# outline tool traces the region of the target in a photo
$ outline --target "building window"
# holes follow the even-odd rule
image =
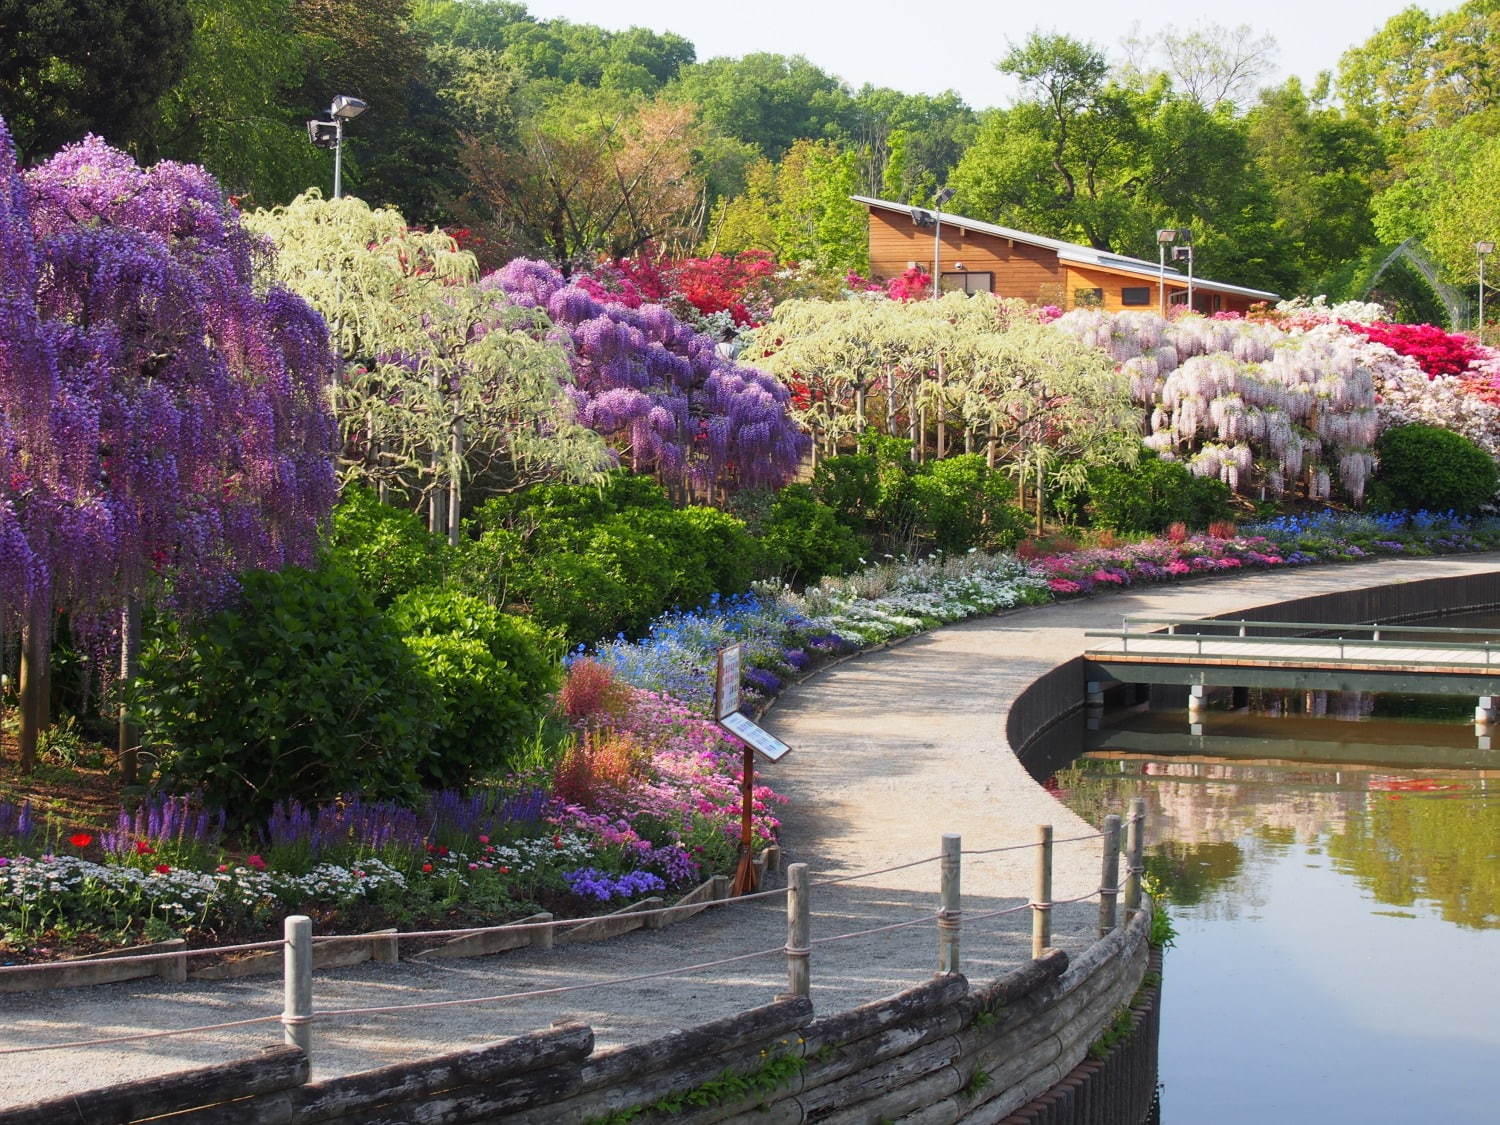
[[[1090,308],[1103,306],[1103,288],[1079,288],[1074,290],[1074,306],[1081,308]]]
[[[944,272],[941,276],[941,288],[943,292],[962,292],[969,295],[981,292],[993,293],[993,274],[989,272]]]
[[[1122,305],[1127,306],[1149,306],[1152,302],[1152,296],[1150,287],[1143,286],[1141,287],[1125,287],[1121,289]]]

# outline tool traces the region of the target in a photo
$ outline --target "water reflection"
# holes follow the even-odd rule
[[[1079,721],[1069,733],[1092,752],[1054,775],[1058,797],[1095,824],[1139,795],[1148,802],[1148,870],[1168,888],[1181,941],[1167,959],[1162,1040],[1163,1116],[1168,1125],[1309,1120],[1398,1121],[1419,1104],[1435,1121],[1495,1121],[1481,1084],[1500,1044],[1500,984],[1492,970],[1500,949],[1500,754],[1469,720],[1474,700],[1425,701],[1423,717],[1384,698],[1305,693],[1225,694],[1208,713],[1138,705]]]

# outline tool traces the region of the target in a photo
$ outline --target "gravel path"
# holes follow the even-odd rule
[[[870,870],[935,855],[942,832],[960,832],[968,850],[1030,842],[1038,823],[1053,823],[1058,839],[1095,832],[1032,781],[1002,741],[1008,702],[1034,678],[1084,649],[1084,630],[1116,626],[1123,613],[1211,614],[1348,588],[1500,569],[1500,555],[1372,563],[1238,576],[1033,608],[952,626],[843,663],[785,694],[763,722],[795,749],[781,764],[762,767],[765,780],[790,797],[782,829],[786,859],[810,863],[814,879]],[[612,941],[436,964],[365,965],[315,976],[318,1009],[418,1003],[592,983],[763,950],[769,955],[697,973],[536,998],[390,1015],[341,1018],[314,1028],[314,1076],[328,1077],[502,1038],[567,1018],[588,1021],[602,1046],[637,1041],[767,1002],[784,984],[784,906],[774,899],[713,910],[660,932],[638,931]],[[273,1015],[280,1011],[280,978],[178,985],[145,981],[92,988],[0,996],[7,1031],[0,1050]],[[240,1056],[281,1039],[278,1025],[265,1025],[106,1047],[11,1054],[0,1065],[0,1106]],[[818,1012],[835,1012],[924,980],[935,968],[936,929],[930,924],[815,947],[812,997]],[[973,916],[1025,903],[1032,879],[1033,852],[1018,851],[964,860],[964,972],[984,980],[1029,957],[1028,912],[977,922]],[[928,864],[813,891],[814,939],[915,918],[936,908],[937,866]],[[1092,839],[1055,848],[1054,897],[1060,901],[1098,888],[1099,841]],[[1054,945],[1074,951],[1090,942],[1098,906],[1087,902],[1054,910]]]

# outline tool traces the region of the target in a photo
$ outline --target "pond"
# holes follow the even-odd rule
[[[1136,708],[1111,711],[1084,739],[1091,752],[1055,775],[1058,797],[1094,824],[1141,795],[1148,808],[1148,873],[1166,886],[1178,942],[1166,955],[1160,1050],[1163,1122],[1174,1125],[1323,1121],[1396,1122],[1420,1115],[1444,1123],[1500,1121],[1490,1078],[1500,1051],[1500,756],[1471,722],[1474,700],[1392,700],[1379,697],[1259,692],[1237,711],[1211,710],[1191,727],[1185,710]]]

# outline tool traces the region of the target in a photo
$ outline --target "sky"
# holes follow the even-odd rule
[[[1412,0],[1267,0],[1232,11],[1172,14],[1167,6],[1091,0],[1022,4],[1007,0],[941,4],[875,0],[858,3],[824,0],[758,0],[745,4],[693,0],[525,0],[529,11],[538,18],[558,17],[618,30],[633,26],[674,32],[694,42],[699,60],[765,51],[800,55],[858,88],[867,82],[909,93],[936,94],[952,88],[977,110],[1011,103],[1016,87],[994,69],[995,61],[1034,30],[1065,34],[1094,43],[1118,62],[1120,41],[1134,32],[1146,36],[1170,25],[1181,33],[1204,23],[1246,24],[1275,38],[1279,65],[1269,84],[1295,74],[1309,84],[1321,70],[1334,70],[1343,51],[1364,41]],[[1457,7],[1458,0],[1421,5],[1436,13]]]

